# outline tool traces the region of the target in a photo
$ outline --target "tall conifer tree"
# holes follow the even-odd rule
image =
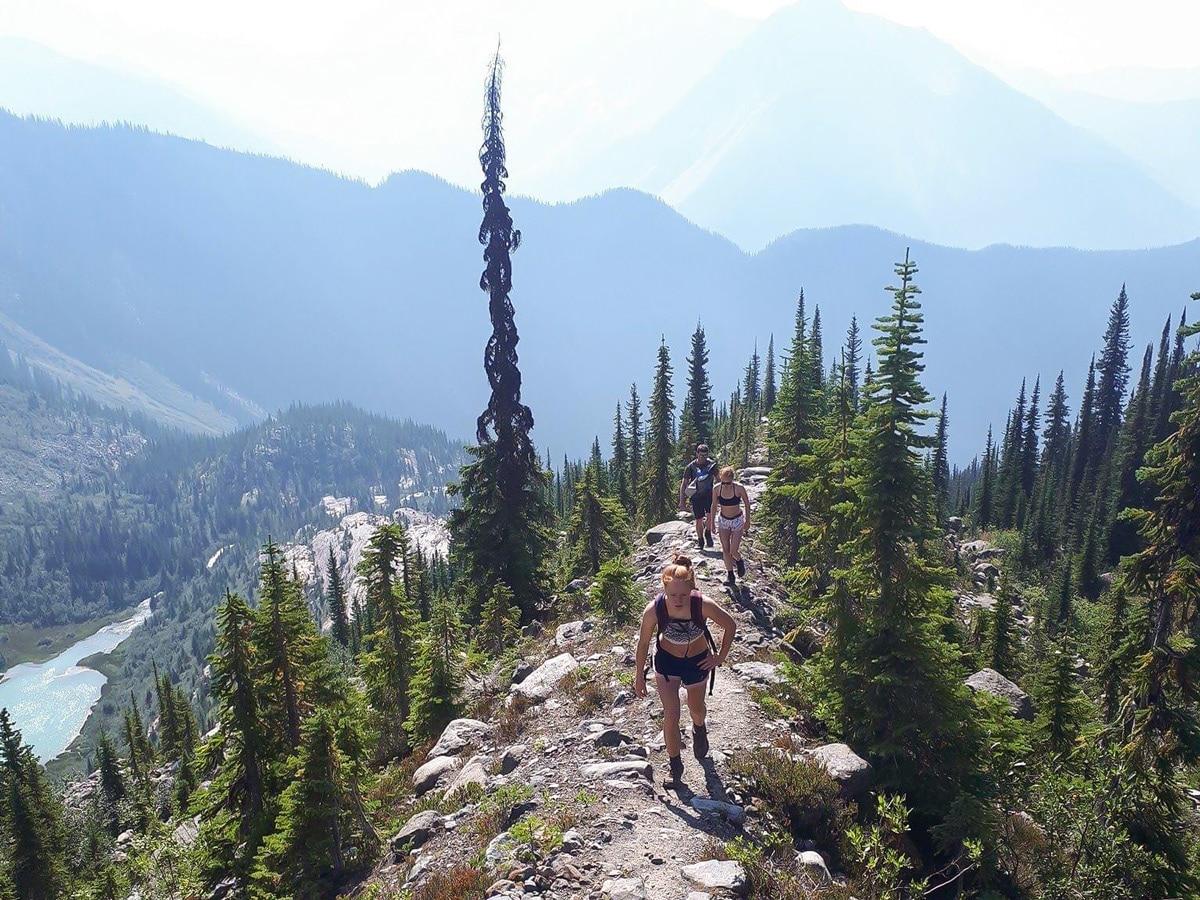
[[[776,372],[773,333],[769,339],[763,382],[763,414],[770,414],[776,400]]]
[[[664,339],[660,344],[653,389],[649,404],[649,419],[640,507],[645,518],[651,522],[661,522],[673,517],[676,507],[676,485],[673,474],[673,447],[672,422],[674,410],[671,379],[672,373],[669,351]]]

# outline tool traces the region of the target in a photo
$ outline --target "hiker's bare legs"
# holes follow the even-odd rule
[[[740,533],[735,533],[725,529],[719,529],[719,534],[721,543],[724,565],[727,572],[731,572],[734,568],[734,552],[732,548],[732,539],[736,537],[740,544]]]
[[[708,684],[708,678],[695,685],[687,685],[687,702],[693,726],[704,726],[706,721],[706,691]]]
[[[743,532],[742,528],[735,531],[723,533],[722,537],[723,549],[727,544],[729,549],[726,565],[727,569],[731,569],[736,565],[736,561],[740,558],[740,545],[742,541]]]
[[[679,691],[680,682],[678,678],[668,679],[660,674],[656,674],[655,682],[663,706],[664,714],[663,732],[666,749],[669,756],[677,758],[680,754],[681,742],[679,724],[680,720],[681,706]],[[690,705],[691,692],[689,688],[689,707]]]

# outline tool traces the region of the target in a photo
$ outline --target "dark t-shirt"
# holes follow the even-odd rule
[[[684,478],[686,482],[696,481],[697,488],[696,495],[710,494],[713,490],[717,465],[716,460],[710,458],[702,467],[696,459],[688,464],[684,474]]]

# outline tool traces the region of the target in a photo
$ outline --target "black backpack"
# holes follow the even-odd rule
[[[707,620],[703,612],[703,598],[699,591],[693,590],[690,595],[691,617],[692,621],[702,629],[710,650],[715,655],[717,651],[715,641],[707,625]],[[667,610],[665,594],[660,593],[655,601],[655,611],[657,622],[656,648],[659,642],[659,637],[665,629],[670,618]],[[710,672],[708,693],[711,697],[715,686],[716,666]]]

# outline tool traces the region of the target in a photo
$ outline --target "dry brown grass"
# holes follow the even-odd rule
[[[491,882],[487,873],[469,866],[460,865],[444,872],[436,872],[419,888],[413,893],[413,900],[482,900]]]

